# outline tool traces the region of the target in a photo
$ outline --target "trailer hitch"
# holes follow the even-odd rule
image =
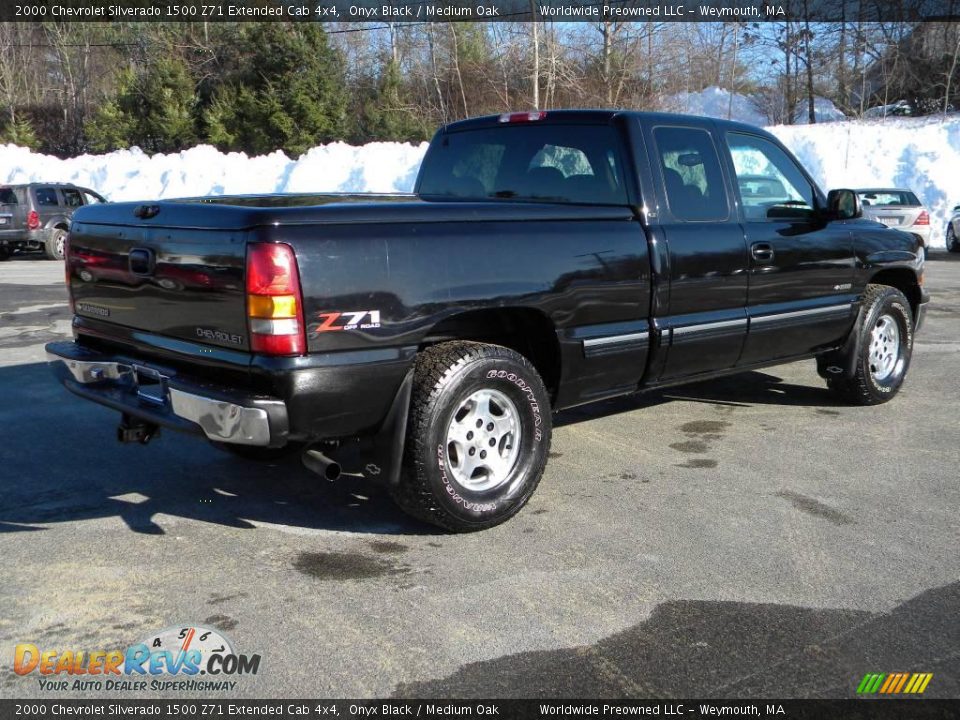
[[[155,424],[147,422],[124,413],[117,429],[117,441],[124,444],[131,443],[137,443],[145,445],[160,434],[160,427]]]

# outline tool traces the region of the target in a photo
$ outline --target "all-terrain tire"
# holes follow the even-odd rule
[[[549,452],[552,426],[549,395],[537,371],[526,358],[505,346],[457,341],[433,346],[417,355],[403,464],[398,484],[390,491],[400,508],[417,518],[455,532],[477,531],[502,523],[518,512],[532,495],[544,471]]]
[[[868,285],[862,300],[861,312],[863,321],[859,326],[859,350],[853,361],[855,365],[852,375],[846,372],[841,377],[832,377],[827,380],[828,387],[848,402],[860,405],[877,405],[888,401],[896,395],[903,383],[911,360],[913,344],[913,316],[909,302],[902,292],[895,288],[883,285]]]

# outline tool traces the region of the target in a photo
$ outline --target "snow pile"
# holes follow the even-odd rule
[[[944,228],[952,207],[960,202],[960,176],[955,169],[960,166],[960,119],[951,119],[943,122],[938,118],[888,118],[883,121],[862,121],[806,126],[777,126],[769,128],[800,160],[823,189],[840,188],[892,187],[912,189],[931,213],[932,245],[942,245]]]
[[[294,162],[280,150],[265,156],[249,157],[243,153],[223,153],[206,144],[173,154],[147,155],[136,147],[103,155],[86,155],[64,160],[11,145],[0,145],[0,184],[35,182],[70,182],[94,189],[114,201],[167,198],[208,195],[330,191],[357,192],[399,192],[411,190],[427,144],[375,143],[357,147],[340,142],[313,148]]]
[[[411,190],[427,144],[373,143],[359,147],[335,143],[314,148],[293,161],[280,151],[265,156],[249,157],[241,153],[224,154],[209,146],[200,146],[175,154],[149,156],[136,148],[103,155],[88,155],[62,160],[10,145],[0,145],[0,184],[36,181],[72,182],[90,187],[114,201],[208,195],[286,192],[391,192]],[[824,190],[841,187],[903,187],[913,190],[930,210],[934,244],[943,244],[943,232],[950,208],[960,202],[960,116],[943,121],[939,118],[892,118],[797,126],[777,126],[769,129],[794,151]],[[724,95],[706,92],[699,96],[704,103],[689,110],[701,113],[724,106]]]
[[[711,86],[700,92],[687,92],[668,97],[662,103],[662,109],[669,112],[698,115],[722,119],[728,119],[760,126],[766,125],[766,118],[759,111],[750,97],[733,92],[731,106],[731,92],[715,86]]]
[[[721,119],[728,119],[759,126],[767,125],[767,119],[759,109],[752,97],[736,93],[732,94],[726,90],[712,85],[701,92],[681,93],[668,97],[663,102],[663,109],[667,111],[706,116]],[[848,119],[828,98],[814,97],[814,113],[818,123],[841,121]],[[808,109],[806,100],[801,100],[795,112],[795,123],[800,124],[808,124]]]

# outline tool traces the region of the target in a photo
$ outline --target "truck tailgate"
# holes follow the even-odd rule
[[[169,227],[143,223],[116,224],[97,221],[97,214],[77,211],[71,231],[67,261],[67,272],[77,315],[150,333],[243,351],[249,349],[245,295],[246,229],[226,229]]]

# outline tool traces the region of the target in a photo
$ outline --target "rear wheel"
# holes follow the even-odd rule
[[[67,230],[58,227],[52,230],[45,242],[44,248],[47,258],[53,260],[64,260],[64,255],[65,243],[67,235]]]
[[[5,247],[0,247],[0,261],[7,260],[10,256],[10,251]]]
[[[859,326],[859,349],[851,377],[846,367],[843,376],[828,379],[828,387],[847,400],[860,405],[873,405],[883,403],[893,398],[899,390],[905,378],[912,354],[913,338],[913,318],[909,303],[903,293],[892,287],[881,285],[868,285],[862,301],[863,324]]]
[[[546,465],[551,437],[550,399],[539,375],[527,359],[506,347],[470,342],[450,342],[427,349],[417,358],[404,461],[399,483],[391,492],[402,509],[425,521],[458,532],[476,531],[502,523],[518,512],[533,494]]]

